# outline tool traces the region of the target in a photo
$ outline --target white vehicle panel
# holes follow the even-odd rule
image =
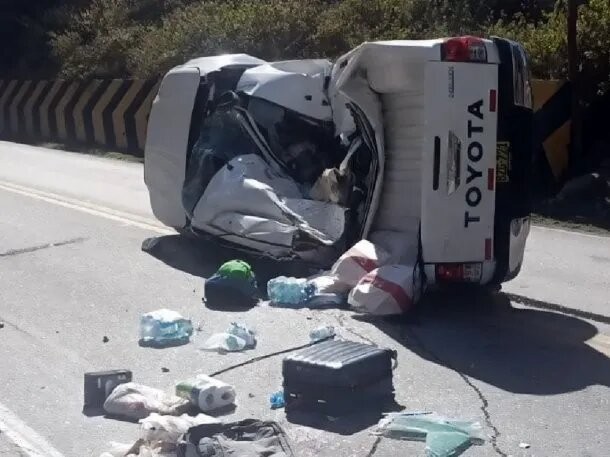
[[[485,64],[442,62],[429,62],[426,67],[425,88],[425,133],[422,170],[423,174],[422,195],[422,244],[425,263],[480,262],[492,260],[495,202],[495,179],[497,120],[496,106],[498,79],[498,67],[494,64]]]
[[[168,73],[161,84],[159,91],[153,103],[148,123],[145,151],[144,180],[148,188],[153,214],[165,225],[175,228],[182,228],[186,223],[186,218],[182,203],[182,187],[185,177],[186,159],[190,126],[193,107],[200,79],[200,74],[198,68],[186,68],[182,67]]]

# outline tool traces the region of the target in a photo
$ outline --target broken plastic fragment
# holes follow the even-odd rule
[[[276,409],[283,408],[285,405],[285,401],[284,392],[281,390],[272,394],[271,393],[270,399],[271,409]]]
[[[473,444],[482,444],[481,427],[479,423],[453,420],[432,414],[394,413],[388,415],[380,421],[374,433],[388,438],[426,442],[426,452],[429,457],[451,457],[458,456]]]

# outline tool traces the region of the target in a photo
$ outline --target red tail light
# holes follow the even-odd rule
[[[487,52],[484,41],[479,38],[471,36],[462,36],[464,37],[450,38],[444,42],[441,49],[441,57],[443,61],[464,62],[487,62]]]
[[[482,263],[447,263],[445,264],[436,264],[435,268],[436,278],[437,282],[480,282],[482,275]]]
[[[463,271],[462,264],[436,264],[436,276],[439,281],[461,281],[463,277]]]

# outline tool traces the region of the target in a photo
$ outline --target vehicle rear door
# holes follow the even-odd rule
[[[493,246],[495,195],[497,115],[498,65],[485,63],[428,61],[425,71],[425,135],[422,168],[422,248],[425,263],[459,263],[493,261]]]

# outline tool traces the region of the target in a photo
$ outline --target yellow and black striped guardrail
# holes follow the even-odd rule
[[[533,80],[532,85],[534,104],[534,128],[536,144],[540,145],[541,152],[545,157],[555,182],[560,182],[564,179],[570,163],[571,109],[571,92],[569,82],[561,80]]]
[[[63,80],[43,81],[0,80],[0,134],[63,141],[74,140],[139,153],[144,149],[147,122],[152,102],[156,94],[159,82],[152,80],[95,80],[71,81]],[[536,140],[541,144],[554,181],[561,181],[569,165],[569,148],[571,117],[569,84],[564,81],[533,80]]]
[[[143,151],[145,142],[147,121],[151,105],[158,88],[158,82],[154,80],[104,80],[95,79],[83,81],[56,80],[52,81],[14,80],[0,80],[0,134],[17,137],[61,141],[78,141],[138,153]]]

